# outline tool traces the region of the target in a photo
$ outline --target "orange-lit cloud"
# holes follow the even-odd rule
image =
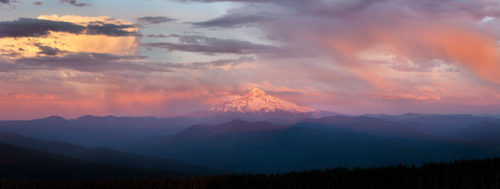
[[[41,47],[49,47],[58,51],[61,52],[55,55],[62,56],[71,53],[77,53],[81,52],[88,53],[107,53],[117,55],[132,55],[136,53],[140,39],[135,36],[112,36],[100,34],[96,35],[83,34],[60,32],[52,32],[46,36],[24,37],[8,37],[0,38],[0,56],[7,58],[34,57],[37,56],[47,56],[42,53]],[[37,19],[56,21],[62,21],[83,26],[94,23],[125,25],[132,25],[133,23],[126,21],[104,16],[94,17],[87,17],[71,15],[60,16],[56,15],[40,15]],[[126,28],[123,30],[130,32],[138,32],[138,28]]]

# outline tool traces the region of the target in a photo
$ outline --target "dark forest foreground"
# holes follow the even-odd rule
[[[237,188],[260,189],[274,189],[285,188],[289,189],[300,188],[306,189],[321,188],[353,188],[376,188],[385,189],[389,188],[442,189],[448,188],[459,189],[500,189],[500,158],[482,160],[465,160],[448,163],[429,163],[419,167],[394,166],[390,167],[363,169],[344,169],[340,168],[331,170],[317,170],[301,172],[292,172],[284,174],[272,175],[254,174],[196,177],[185,179],[113,179],[91,180],[27,180],[3,179],[0,183],[0,188],[5,189],[17,188],[22,189],[34,188],[41,189],[67,188],[78,189],[82,188],[105,189],[129,189],[148,188],[199,189],[210,188],[233,189]]]

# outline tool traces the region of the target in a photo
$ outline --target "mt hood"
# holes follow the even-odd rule
[[[316,110],[312,108],[298,105],[294,103],[284,100],[275,97],[268,94],[264,91],[257,88],[254,88],[247,94],[233,101],[228,102],[220,106],[212,109],[217,112],[224,112],[247,113],[255,113],[253,114],[276,112],[285,112],[297,114],[315,112]]]

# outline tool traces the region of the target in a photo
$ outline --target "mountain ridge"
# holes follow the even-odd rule
[[[133,169],[138,169],[162,171],[181,173],[188,175],[195,175],[207,173],[216,173],[217,170],[185,163],[177,160],[165,158],[160,158],[147,156],[100,147],[87,147],[58,141],[38,139],[19,135],[0,133],[0,143],[3,144],[13,145],[25,148],[42,151],[44,152],[76,159],[93,163],[109,165]]]

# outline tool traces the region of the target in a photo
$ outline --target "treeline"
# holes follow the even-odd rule
[[[482,160],[463,160],[450,163],[429,163],[419,167],[396,166],[379,168],[353,169],[347,169],[339,168],[331,170],[316,170],[273,175],[255,174],[213,176],[178,179],[167,178],[161,179],[112,179],[90,180],[29,180],[1,179],[0,184],[1,189],[55,189],[59,188],[76,189],[137,189],[141,188],[156,189],[170,188],[175,189],[209,189],[213,188],[222,189],[316,189],[324,188],[341,189],[386,189],[391,188],[406,189],[496,189],[500,188],[500,158]]]

